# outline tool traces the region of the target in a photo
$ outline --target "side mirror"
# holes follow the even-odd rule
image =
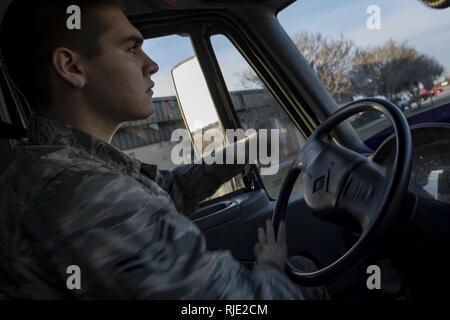
[[[183,61],[174,67],[171,72],[179,107],[184,120],[185,125],[188,130],[198,158],[204,158],[203,150],[211,143],[208,137],[203,136],[203,131],[207,131],[215,130],[216,139],[218,135],[224,146],[225,139],[225,135],[218,115],[215,106],[208,88],[207,83],[197,58],[194,56]],[[221,186],[212,198],[223,195],[244,187],[244,185],[241,177],[236,177]]]
[[[278,173],[279,151],[279,132],[276,128],[269,136],[267,130],[262,130],[262,136],[254,129],[236,131],[230,134],[230,130],[225,131],[221,126],[220,120],[199,63],[196,57],[190,57],[174,67],[171,71],[178,102],[186,127],[189,132],[198,158],[202,158],[207,163],[212,163],[216,159],[221,159],[228,164],[242,164],[247,163],[256,164],[260,161],[264,166],[270,165],[268,169],[262,168],[261,175],[272,175]],[[212,156],[210,146],[216,147]],[[212,135],[207,133],[213,132],[214,142],[210,140]],[[268,154],[267,150],[270,150],[270,157]]]
[[[194,56],[183,61],[177,65],[171,70],[172,78],[176,92],[178,102],[186,127],[190,133],[195,148],[199,157],[203,156],[201,150],[204,150],[208,142],[194,137],[198,133],[208,129],[216,129],[216,132],[224,139],[223,129],[221,127],[219,117],[217,113],[204,76],[197,58]]]

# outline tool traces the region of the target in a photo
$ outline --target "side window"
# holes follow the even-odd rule
[[[158,165],[158,169],[171,170],[180,165],[172,159],[172,150],[181,142],[177,139],[172,140],[172,133],[179,129],[187,129],[178,103],[175,89],[171,74],[172,69],[186,59],[195,55],[191,42],[189,37],[176,35],[162,37],[147,39],[143,45],[143,49],[149,57],[159,64],[159,71],[151,77],[155,83],[153,100],[155,111],[153,115],[147,119],[123,123],[114,136],[112,144],[126,153],[135,157],[143,162]],[[210,199],[222,196],[243,187],[242,180],[235,178],[223,185]],[[214,105],[203,106],[205,113],[215,114]],[[203,120],[200,113],[199,123]]]
[[[277,172],[270,174],[260,174],[268,194],[272,198],[277,198],[283,180],[291,163],[305,141],[305,137],[300,132],[278,102],[265,86],[229,39],[223,35],[215,35],[211,37],[211,42],[214,50],[234,107],[241,125],[244,130],[253,129],[257,130],[265,129],[269,132],[273,129],[278,129],[279,138],[278,159],[276,159],[278,168]],[[302,180],[298,179],[293,192],[303,192]],[[259,165],[260,173],[263,173],[260,166]]]

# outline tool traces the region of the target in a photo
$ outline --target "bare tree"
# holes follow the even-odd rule
[[[307,32],[300,32],[293,37],[293,42],[309,63],[325,86],[338,101],[347,101],[358,95],[369,96],[381,95],[391,99],[397,94],[405,90],[417,95],[419,83],[431,83],[444,72],[444,68],[435,59],[418,51],[406,43],[399,43],[393,40],[388,41],[384,45],[376,47],[357,48],[352,41],[341,36],[338,40],[325,37],[320,33],[311,34]],[[263,84],[251,68],[240,74],[241,83],[245,89],[263,88]]]
[[[350,40],[346,39],[342,36],[338,39],[333,39],[325,37],[320,33],[311,34],[307,32],[300,32],[293,37],[293,42],[309,63],[316,72],[318,76],[324,85],[337,100],[340,100],[348,94],[352,84],[351,82],[350,75],[352,69],[355,50],[354,49],[354,43]]]
[[[240,78],[240,83],[243,88],[246,89],[259,89],[264,88],[264,85],[258,76],[253,70],[252,68],[249,68],[244,71],[236,75]]]
[[[350,74],[352,67],[352,62],[354,54],[354,45],[352,41],[342,37],[336,40],[324,37],[321,33],[311,34],[307,32],[300,32],[293,37],[293,42],[306,59],[311,66],[317,73],[322,82],[335,98],[339,99],[344,95],[348,93],[351,86]],[[250,68],[240,74],[241,83],[245,89],[256,88],[261,88],[262,84],[257,75]]]

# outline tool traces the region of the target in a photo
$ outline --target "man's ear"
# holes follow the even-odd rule
[[[82,61],[80,55],[69,49],[63,47],[59,47],[53,51],[52,59],[52,63],[54,67],[57,74],[65,80],[68,84],[73,86],[77,88],[83,88],[86,83],[86,76],[82,65]]]

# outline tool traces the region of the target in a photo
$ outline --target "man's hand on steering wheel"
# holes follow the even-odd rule
[[[273,265],[283,271],[286,266],[287,254],[286,229],[284,221],[280,223],[277,236],[275,233],[273,225],[271,221],[267,219],[266,224],[266,231],[262,228],[258,228],[258,242],[255,246],[254,250],[257,264],[268,264]]]

